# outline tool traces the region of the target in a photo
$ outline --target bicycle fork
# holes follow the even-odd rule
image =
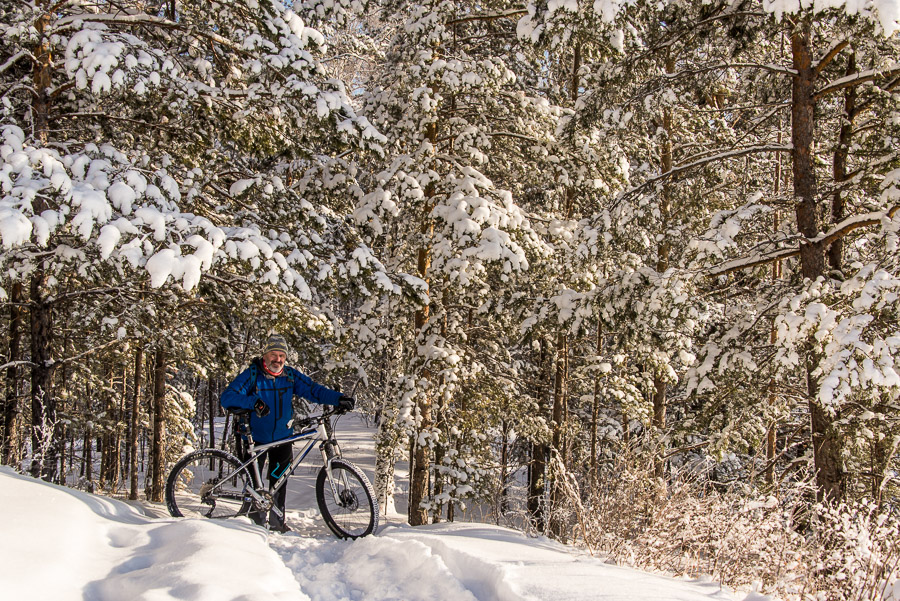
[[[336,458],[340,458],[341,454],[335,442],[328,436],[324,424],[319,426],[319,433],[323,440],[320,449],[322,454],[324,466],[328,477],[328,481],[336,504],[341,507],[345,507],[346,501],[339,491],[335,481],[332,465],[332,461]],[[340,471],[340,488],[343,490],[348,490],[350,486],[345,469]]]
[[[346,507],[347,501],[339,491],[339,488],[344,491],[349,490],[350,484],[347,475],[346,470],[340,470],[340,482],[336,482],[332,468],[332,459],[325,459],[325,467],[328,477],[328,481],[336,504],[341,507]]]

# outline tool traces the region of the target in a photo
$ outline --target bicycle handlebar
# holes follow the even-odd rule
[[[321,414],[304,418],[303,421],[320,419],[329,417],[333,415],[342,415],[347,413],[347,410],[342,410],[339,406],[329,405],[325,405]],[[227,410],[239,417],[249,416],[255,410],[251,409],[234,408],[230,408]]]

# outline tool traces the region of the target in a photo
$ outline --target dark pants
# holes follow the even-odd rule
[[[293,457],[292,446],[287,444],[269,450],[265,453],[259,456],[258,461],[260,473],[263,477],[267,477],[270,485],[273,485],[284,472],[289,469]],[[274,496],[274,506],[279,509],[282,515],[281,517],[273,510],[269,512],[269,528],[275,530],[281,530],[284,526],[283,516],[285,509],[287,487],[285,484]],[[257,511],[248,515],[257,524],[264,524],[264,516]],[[242,461],[246,459],[246,449],[243,450],[244,457]]]

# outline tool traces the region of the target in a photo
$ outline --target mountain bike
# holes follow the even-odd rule
[[[270,443],[255,444],[248,427],[249,411],[235,412],[244,425],[243,434],[247,440],[247,457],[243,460],[224,450],[209,448],[193,451],[182,457],[169,472],[165,489],[166,504],[173,517],[200,517],[217,519],[248,515],[267,516],[274,505],[274,495],[287,483],[289,478],[317,445],[321,453],[323,463],[315,482],[316,501],[326,525],[340,539],[354,539],[371,534],[378,528],[379,510],[372,486],[362,470],[342,457],[339,445],[335,437],[332,417],[341,413],[338,409],[327,408],[322,414],[297,421],[294,425],[299,432],[288,438]],[[257,458],[269,449],[303,441],[306,445],[272,486],[264,485]]]

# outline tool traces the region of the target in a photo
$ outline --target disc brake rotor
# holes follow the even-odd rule
[[[359,503],[356,494],[349,490],[344,490],[339,494],[340,500],[340,506],[349,510],[354,511],[358,509]]]

